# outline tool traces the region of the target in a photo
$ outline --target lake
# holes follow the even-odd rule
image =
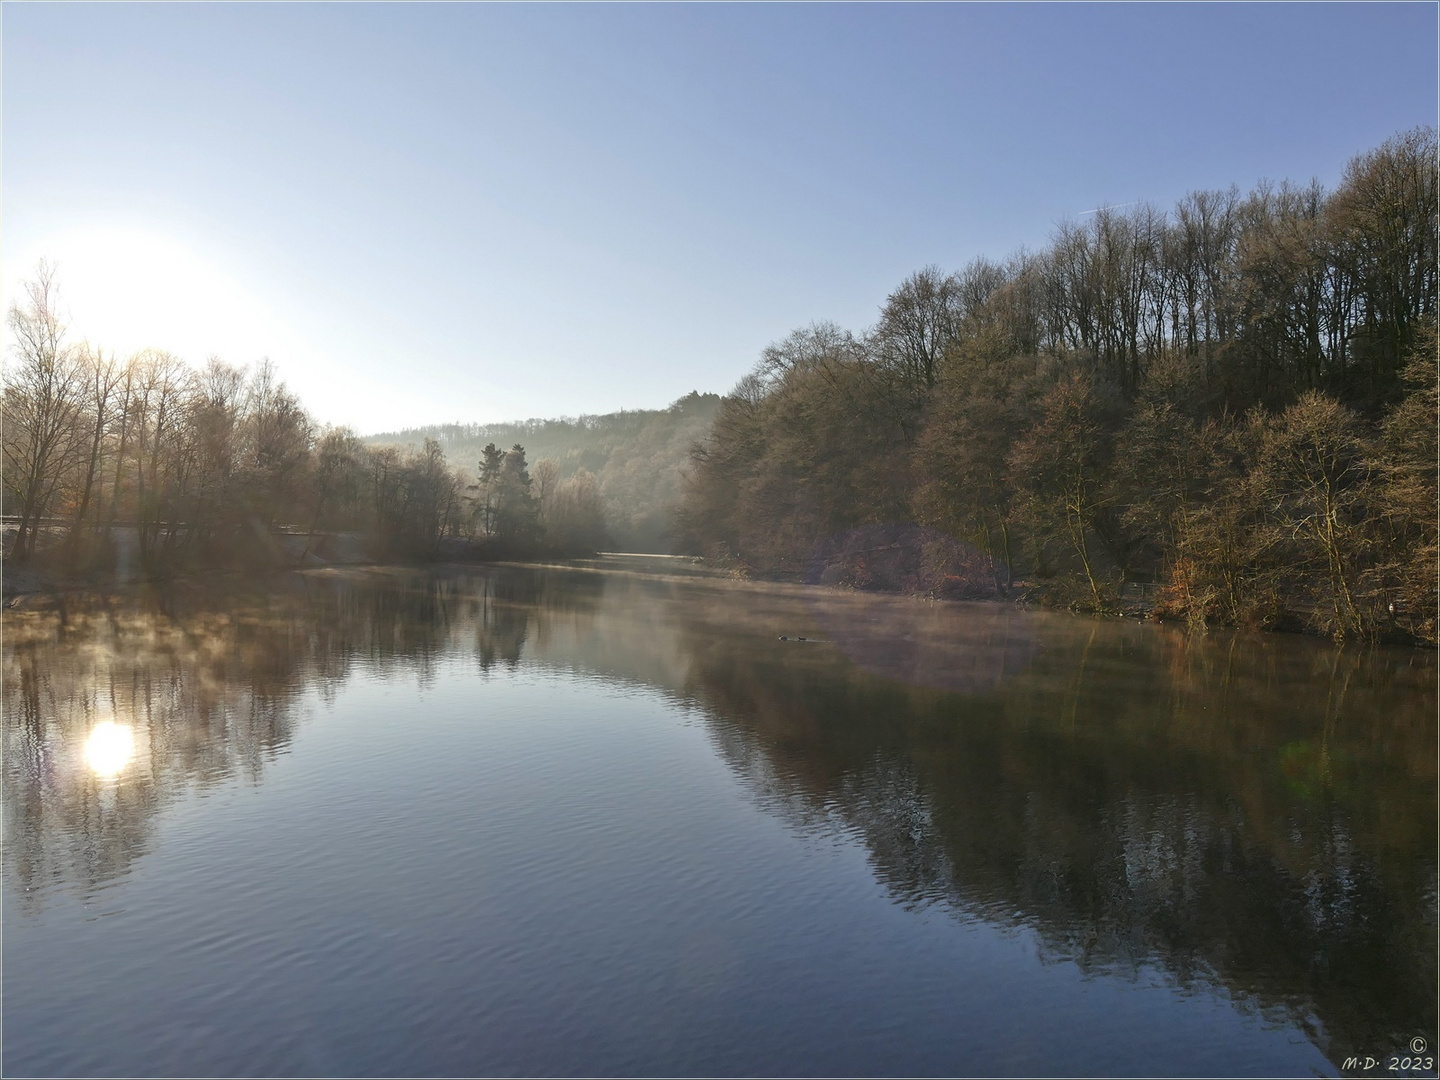
[[[1436,654],[1418,649],[1360,649],[1284,635],[1206,634],[1124,620],[730,581],[679,560],[614,557],[568,566],[331,570],[53,599],[4,613],[4,1070],[6,1075],[1085,1075],[1338,1075],[1352,1055],[1436,1075]]]

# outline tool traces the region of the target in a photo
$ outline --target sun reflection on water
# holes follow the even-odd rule
[[[117,777],[134,758],[135,748],[133,728],[129,725],[118,724],[112,720],[105,720],[95,725],[88,738],[85,747],[85,758],[92,771],[100,778],[108,779]]]

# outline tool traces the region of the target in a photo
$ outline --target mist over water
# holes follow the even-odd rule
[[[1302,637],[1221,635],[1015,609],[723,581],[677,560],[603,559],[570,567],[337,571],[83,598],[6,613],[4,629],[4,1068],[10,1075],[725,1074],[1333,1074],[1350,1054],[1383,1056],[1436,1033],[1436,663],[1433,651],[1344,649]]]

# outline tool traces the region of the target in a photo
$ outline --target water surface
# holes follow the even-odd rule
[[[1010,609],[749,585],[708,578],[675,561],[611,559],[580,567],[345,571],[80,598],[4,616],[4,1070],[7,1075],[945,1074],[1335,1075],[1352,1054],[1382,1059],[1436,1033],[1436,672],[1433,652],[1350,649],[1284,636],[1187,635],[1172,628]]]

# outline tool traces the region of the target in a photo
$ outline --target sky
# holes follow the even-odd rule
[[[55,265],[72,339],[121,353],[159,347],[198,364],[212,355],[241,366],[268,357],[317,419],[369,433],[431,423],[484,422],[661,407],[692,390],[726,392],[770,343],[815,320],[860,331],[873,323],[886,296],[912,271],[1043,247],[1056,226],[1099,206],[1144,199],[1166,208],[1191,190],[1287,179],[1337,184],[1347,161],[1400,131],[1437,121],[1436,4],[772,4],[6,4],[3,10],[3,132],[0,300],[8,309],[42,258]]]

